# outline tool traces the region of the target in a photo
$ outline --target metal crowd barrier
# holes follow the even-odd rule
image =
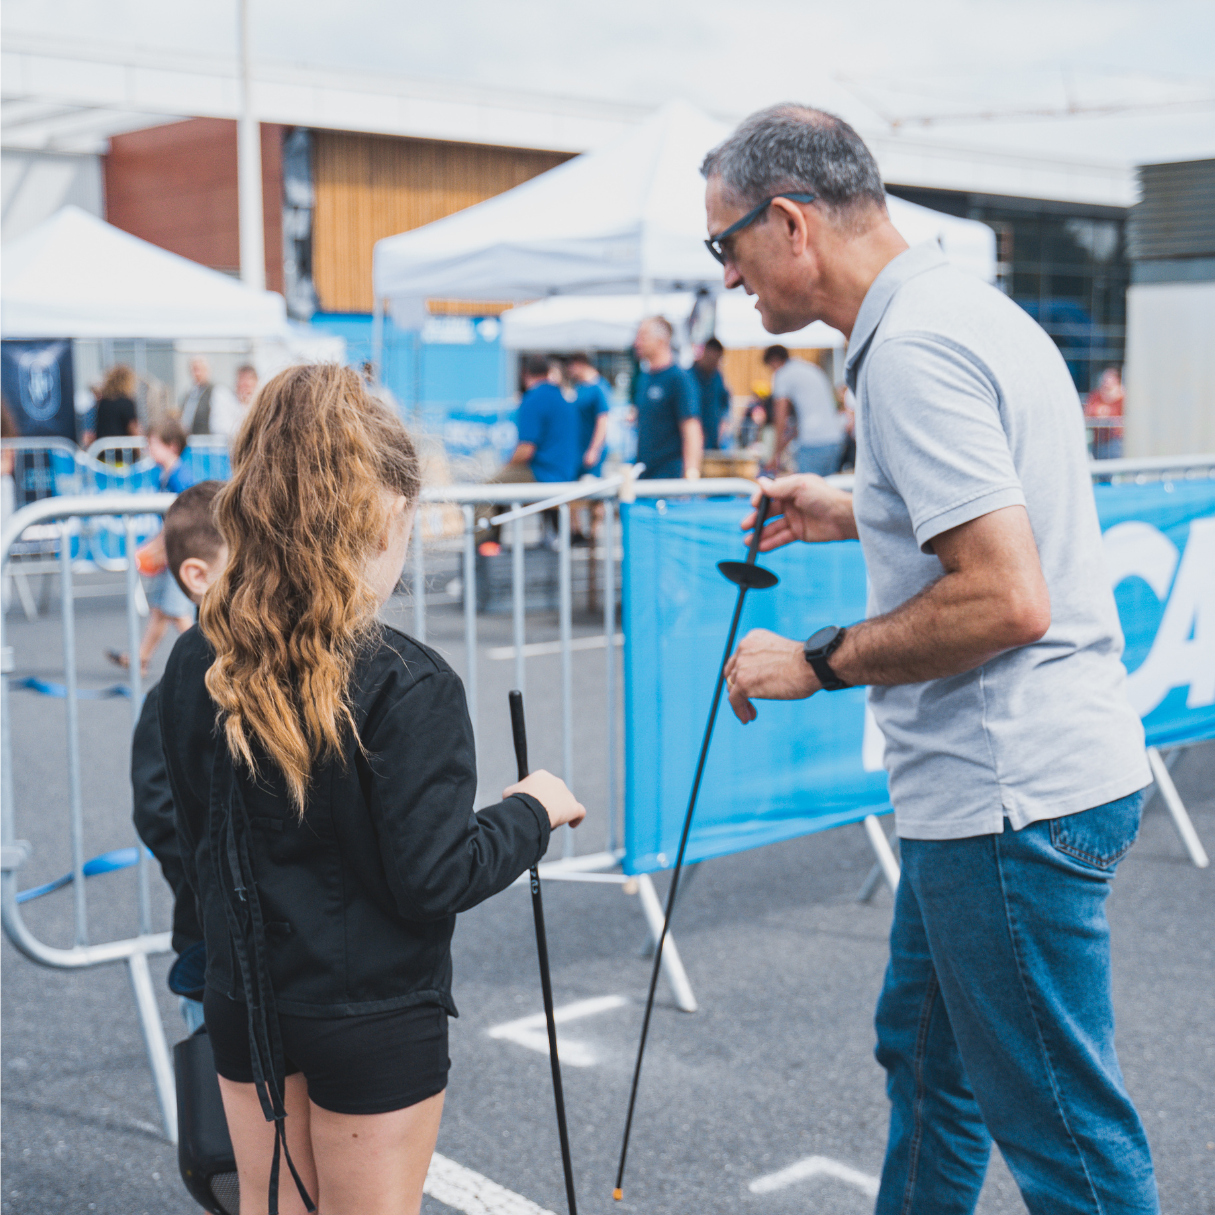
[[[597,568],[605,668],[606,827],[602,850],[575,856],[571,830],[561,832],[561,858],[540,866],[548,879],[620,885],[626,894],[637,894],[650,935],[656,938],[662,927],[662,909],[649,875],[627,876],[617,871],[622,854],[620,825],[617,646],[617,594],[620,556],[618,505],[636,498],[671,499],[702,496],[744,497],[755,491],[753,482],[737,479],[634,481],[627,473],[621,477],[567,484],[456,485],[425,488],[409,561],[414,635],[426,641],[428,601],[454,602],[456,597],[428,591],[428,565],[443,555],[456,559],[461,581],[467,700],[475,729],[478,718],[478,507],[501,507],[495,518],[511,558],[510,600],[515,684],[525,688],[529,655],[559,653],[562,776],[577,789],[573,741],[574,693],[572,654],[583,647],[573,639],[573,553],[570,512],[579,502],[603,504],[598,536],[585,564]],[[138,936],[104,943],[90,943],[84,872],[83,810],[75,654],[73,530],[107,515],[120,521],[124,545],[113,567],[125,569],[129,652],[139,647],[139,579],[127,557],[138,540],[138,518],[168,509],[172,494],[102,494],[44,499],[17,512],[4,526],[0,550],[5,573],[22,536],[32,528],[57,528],[56,553],[63,621],[69,790],[69,837],[72,851],[75,943],[66,950],[39,941],[24,923],[17,900],[17,872],[29,855],[29,846],[17,839],[8,697],[12,658],[0,631],[3,649],[0,838],[3,848],[0,905],[4,930],[16,947],[32,960],[55,969],[75,969],[123,961],[128,967],[166,1132],[175,1139],[176,1121],[172,1071],[147,964],[147,955],[170,950],[170,933],[151,930],[146,852],[138,848]],[[524,537],[528,516],[555,509],[558,642],[527,645],[527,586]],[[1113,461],[1091,466],[1096,480],[1207,476],[1215,474],[1215,458],[1207,456],[1145,461]],[[898,863],[877,818],[864,826],[878,860],[861,896],[866,896],[883,877],[893,887],[899,879]],[[1168,762],[1156,752],[1152,762],[1158,786],[1196,863],[1206,863],[1199,843],[1185,835],[1182,819],[1189,824],[1168,773]],[[675,943],[668,937],[662,966],[679,1008],[692,1012],[697,1005]],[[143,689],[137,662],[128,675],[133,725],[138,717]],[[848,488],[851,478],[839,476],[834,483]],[[451,527],[441,527],[445,510]]]
[[[91,943],[85,877],[85,850],[76,647],[72,521],[113,515],[123,522],[126,552],[132,552],[137,542],[136,519],[150,511],[162,514],[173,502],[174,494],[100,494],[42,499],[14,513],[0,532],[0,559],[7,574],[11,552],[29,527],[59,527],[58,564],[62,618],[68,782],[68,833],[72,855],[74,944],[66,949],[42,942],[26,925],[17,898],[17,875],[31,854],[30,844],[17,838],[9,689],[14,660],[6,639],[7,613],[0,614],[0,921],[12,945],[34,962],[56,969],[77,970],[118,962],[127,965],[166,1134],[174,1143],[177,1137],[176,1101],[172,1065],[147,961],[148,955],[169,952],[172,933],[152,931],[147,852],[137,843],[137,908],[139,931],[135,937],[101,943]],[[133,561],[125,561],[129,654],[138,655],[140,639],[138,575]],[[143,693],[139,662],[131,661],[128,673],[132,731],[138,719]]]

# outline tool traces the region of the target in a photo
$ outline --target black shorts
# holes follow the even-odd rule
[[[327,1019],[278,1014],[287,1075],[302,1072],[307,1080],[309,1099],[324,1109],[343,1114],[379,1114],[408,1107],[445,1090],[449,1068],[447,1011],[436,1004],[422,1004],[376,1013]],[[252,1083],[247,1006],[207,988],[204,999],[204,1016],[218,1074],[232,1082]]]

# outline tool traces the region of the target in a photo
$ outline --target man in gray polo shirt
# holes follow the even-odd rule
[[[845,375],[857,398],[857,464],[852,496],[811,475],[764,483],[780,516],[765,528],[764,550],[789,542],[860,538],[870,578],[868,618],[843,630],[823,620],[805,642],[756,629],[743,640],[727,667],[731,706],[743,722],[755,719],[754,699],[789,699],[864,684],[882,733],[903,862],[891,935],[891,957],[877,1012],[877,1056],[887,1072],[892,1117],[877,1212],[931,1215],[972,1211],[995,1138],[1032,1213],[1148,1214],[1159,1211],[1148,1144],[1115,1058],[1105,897],[1115,868],[1136,837],[1147,770],[1141,726],[1126,698],[1120,627],[1104,565],[1076,395],[1064,362],[1044,331],[999,291],[951,267],[934,245],[909,248],[890,223],[877,167],[859,136],[838,118],[800,106],[779,106],[753,116],[706,159],[708,228],[728,286],[745,285],[770,332],[787,332],[820,318],[850,336]]]

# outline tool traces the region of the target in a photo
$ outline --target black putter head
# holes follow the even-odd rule
[[[775,573],[747,561],[725,560],[717,562],[717,567],[725,578],[741,587],[760,590],[769,589],[778,584],[779,578]]]

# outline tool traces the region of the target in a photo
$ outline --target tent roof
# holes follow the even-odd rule
[[[425,226],[377,241],[372,259],[376,298],[389,298],[397,325],[408,328],[419,325],[426,297],[453,297],[480,300],[533,300],[553,294],[618,295],[638,291],[644,282],[655,294],[722,285],[722,269],[705,248],[704,183],[698,170],[705,153],[729,134],[729,128],[679,101],[667,104],[615,143],[579,156],[504,193]],[[989,280],[994,276],[995,238],[985,224],[936,213],[891,197],[891,217],[911,243],[940,238],[946,256]]]
[[[512,309],[502,314],[503,342],[508,348],[518,350],[573,351],[581,349],[622,350],[631,346],[639,322],[647,315],[664,315],[677,328],[687,319],[696,298],[692,292],[682,292],[644,299],[640,295],[552,297]],[[715,334],[727,349],[763,347],[779,342],[798,349],[843,347],[846,343],[843,334],[820,321],[790,334],[774,335],[766,331],[750,297],[738,290],[718,295],[716,303]]]
[[[70,205],[4,247],[0,296],[0,332],[6,338],[75,337],[136,338],[251,337],[286,336],[288,332],[283,298],[276,293],[251,289],[229,276],[169,252],[118,229],[79,208]]]

